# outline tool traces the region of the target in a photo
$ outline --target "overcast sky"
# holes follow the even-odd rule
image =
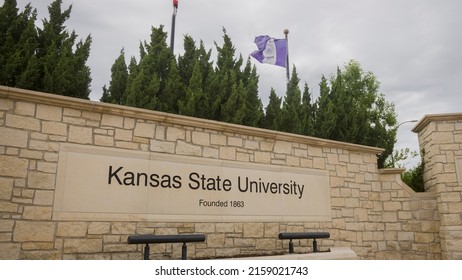
[[[320,1],[300,0],[180,0],[176,23],[175,54],[183,53],[183,36],[189,33],[196,42],[203,41],[207,49],[214,49],[214,42],[222,44],[222,28],[225,27],[237,50],[245,59],[256,47],[253,42],[256,35],[268,35],[278,38],[284,38],[283,29],[289,29],[289,45],[290,63],[296,66],[302,83],[307,82],[312,90],[315,100],[319,94],[319,83],[322,75],[329,76],[351,59],[357,60],[365,71],[372,71],[381,83],[380,91],[384,94],[387,100],[394,103],[399,122],[422,118],[426,114],[462,112],[462,37],[460,31],[462,27],[462,0],[324,0]],[[71,16],[67,24],[68,30],[75,30],[81,40],[90,34],[93,40],[89,62],[93,78],[91,100],[100,100],[103,84],[109,84],[111,67],[123,47],[128,60],[132,56],[139,57],[139,41],[149,40],[150,27],[163,25],[170,34],[173,7],[171,0],[63,0],[63,10],[73,4]],[[284,68],[259,63],[253,59],[260,77],[259,90],[265,107],[272,86],[280,97],[285,94],[286,81]],[[400,125],[396,148],[408,147],[414,150],[418,149],[417,135],[411,132],[414,123]],[[29,2],[38,10],[38,19],[49,18],[47,7],[53,0],[37,0],[33,1],[17,0],[20,10]]]

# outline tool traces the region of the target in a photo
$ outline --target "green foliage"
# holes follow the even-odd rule
[[[424,181],[423,176],[425,165],[423,161],[421,161],[416,167],[409,169],[411,170],[406,170],[402,175],[402,181],[405,183],[415,191],[418,192],[424,192],[425,190],[424,185]]]
[[[364,145],[381,147],[385,149],[384,153],[379,156],[378,161],[379,168],[383,168],[385,160],[392,151],[396,138],[396,130],[392,128],[396,125],[396,117],[393,104],[385,101],[383,94],[378,92],[379,87],[379,83],[374,75],[369,72],[364,72],[358,62],[350,61],[343,70],[337,68],[337,74],[332,76],[330,80],[330,87],[326,79],[323,76],[320,85],[320,97],[318,101],[318,107],[315,119],[315,135],[319,137]]]
[[[63,12],[61,8],[62,0],[56,0],[48,7],[49,19],[43,19],[43,28],[35,27],[36,13],[28,4],[22,12],[18,14],[16,1],[7,0],[0,9],[0,17],[2,21],[0,25],[0,63],[2,67],[0,71],[0,83],[9,86],[49,92],[56,94],[88,99],[90,92],[91,73],[89,68],[86,64],[90,53],[91,37],[89,36],[83,41],[77,41],[77,36],[75,32],[68,33],[65,29],[65,23],[70,17],[72,6]]]

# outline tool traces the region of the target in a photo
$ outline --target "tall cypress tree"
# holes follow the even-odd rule
[[[255,66],[251,67],[250,59],[248,60],[244,71],[244,82],[246,89],[246,108],[245,116],[243,120],[243,124],[246,125],[256,127],[261,125],[262,119],[264,114],[263,111],[263,106],[260,98],[258,94],[258,77]]]
[[[300,80],[299,80],[297,72],[294,65],[291,80],[290,78],[288,89],[285,96],[282,108],[282,117],[280,130],[292,133],[301,134],[302,132],[302,122],[301,99],[301,92],[298,85]]]
[[[111,79],[109,89],[106,89],[106,86],[104,86],[103,95],[100,101],[110,103],[119,104],[123,104],[123,98],[127,87],[128,75],[128,69],[125,60],[125,54],[123,49],[122,49],[119,56],[114,63],[111,68]]]
[[[0,7],[0,66],[0,84],[8,86],[19,87],[34,89],[36,81],[39,79],[39,67],[35,55],[38,45],[38,38],[37,31],[35,27],[35,22],[37,15],[36,11],[28,3],[22,12],[18,13],[17,1],[13,0],[5,0],[3,6]]]
[[[159,101],[163,94],[163,90],[165,89],[172,64],[173,55],[167,45],[166,41],[167,33],[163,31],[163,25],[158,28],[152,28],[150,43],[140,44],[140,62],[136,67],[132,64],[136,61],[131,62],[130,70],[126,93],[124,99],[127,105],[154,110],[162,110],[163,103]]]
[[[63,12],[61,8],[62,0],[55,0],[48,8],[50,18],[43,20],[43,29],[39,29],[39,40],[40,46],[37,55],[42,64],[43,77],[40,90],[57,94],[88,99],[89,99],[91,78],[90,69],[86,64],[90,52],[90,48],[92,39],[89,35],[84,41],[80,41],[76,43],[77,37],[75,32],[68,33],[65,29],[65,23],[71,15],[72,6]]]
[[[302,99],[301,109],[302,129],[302,134],[310,136],[314,135],[314,122],[315,114],[314,105],[311,100],[311,95],[308,84],[306,82],[305,84]]]
[[[263,121],[262,125],[264,129],[265,128],[273,130],[279,130],[281,125],[281,117],[282,119],[281,112],[281,108],[282,98],[278,97],[274,89],[272,87],[271,90],[269,98],[269,102],[266,108],[264,118],[263,116]]]

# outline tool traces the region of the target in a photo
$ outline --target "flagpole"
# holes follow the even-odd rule
[[[170,48],[173,54],[174,51],[174,47],[175,31],[175,23],[178,6],[177,1],[174,1],[173,8],[172,22],[171,33]]]
[[[288,37],[289,31],[290,30],[286,29],[284,31],[287,47],[287,51],[286,66],[287,84],[287,90],[289,89],[290,75],[289,57],[289,52]]]

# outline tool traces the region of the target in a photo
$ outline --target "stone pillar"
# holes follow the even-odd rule
[[[420,147],[424,150],[424,158],[425,167],[424,178],[426,191],[436,192],[439,213],[441,222],[440,235],[442,254],[443,259],[462,259],[462,113],[454,114],[428,115],[424,117],[414,129],[413,131],[418,134]]]

